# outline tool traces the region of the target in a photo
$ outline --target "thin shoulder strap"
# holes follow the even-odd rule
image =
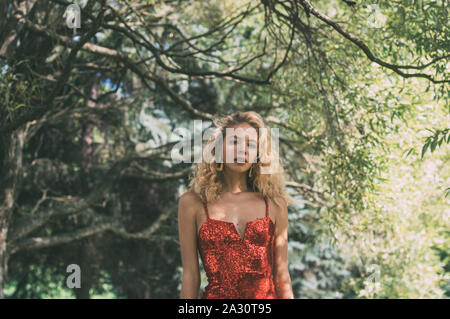
[[[203,205],[206,215],[207,219],[209,219],[209,216],[206,202],[203,200],[202,201]]]
[[[269,207],[268,203],[267,198],[265,195],[264,198],[266,206],[266,217],[270,216],[269,215]]]

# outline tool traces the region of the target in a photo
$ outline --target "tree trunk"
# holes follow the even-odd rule
[[[4,216],[3,212],[0,212],[0,299],[4,299],[4,289],[7,271],[7,263],[8,259],[6,245],[7,230],[8,228],[7,223],[6,216]]]
[[[81,258],[80,263],[81,275],[81,288],[75,290],[76,298],[79,299],[90,299],[90,290],[92,286],[93,279],[93,265],[94,251],[95,249],[94,244],[91,238],[83,240],[80,256]],[[93,185],[89,178],[89,171],[93,165],[94,158],[93,131],[94,126],[90,122],[83,132],[82,149],[83,158],[82,158],[81,162],[83,169],[83,176],[85,176],[85,184],[84,186],[86,190],[92,189]],[[97,96],[97,79],[93,79],[94,83],[91,90],[91,97],[96,100]],[[88,100],[86,102],[86,106],[93,109],[96,105],[94,101]]]
[[[92,288],[94,280],[96,275],[95,270],[95,265],[93,265],[95,257],[95,249],[94,244],[91,238],[86,238],[83,242],[81,248],[80,254],[81,260],[80,264],[81,276],[81,287],[75,290],[75,294],[77,299],[90,299],[90,289]]]
[[[8,267],[8,253],[7,240],[9,227],[15,202],[18,196],[22,177],[22,156],[24,142],[26,133],[24,129],[20,129],[10,134],[6,134],[0,138],[0,299],[4,298],[4,291]]]

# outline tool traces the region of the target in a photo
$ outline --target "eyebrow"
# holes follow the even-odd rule
[[[257,144],[257,141],[255,140],[249,140],[249,144]],[[237,139],[236,135],[235,137],[235,141]]]

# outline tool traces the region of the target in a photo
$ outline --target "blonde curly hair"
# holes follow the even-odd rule
[[[266,196],[271,199],[277,204],[281,206],[279,199],[283,199],[288,206],[293,203],[292,198],[286,193],[285,186],[284,170],[281,164],[281,158],[272,153],[271,146],[271,138],[270,127],[266,126],[262,117],[257,113],[252,110],[247,112],[236,112],[221,118],[215,118],[213,121],[215,128],[215,132],[207,142],[204,148],[211,149],[211,155],[215,157],[214,146],[220,133],[222,137],[225,141],[226,129],[245,122],[251,125],[258,133],[260,128],[266,128],[268,132],[267,136],[264,135],[258,136],[258,145],[264,149],[258,149],[258,157],[257,161],[253,166],[253,173],[251,177],[247,173],[247,188],[253,191],[258,192],[263,196]],[[220,198],[224,191],[225,186],[224,179],[224,170],[218,171],[216,162],[207,163],[203,160],[195,166],[193,171],[190,176],[189,188],[206,202],[213,202]],[[275,173],[265,174],[261,174],[261,166],[270,166],[274,169]],[[278,161],[273,161],[274,158],[278,158]]]

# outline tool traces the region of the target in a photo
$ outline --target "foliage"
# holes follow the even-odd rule
[[[289,181],[287,186],[297,201],[289,210],[289,268],[296,298],[441,298],[450,295],[449,187],[449,58],[448,1],[275,1],[107,1],[77,1],[82,8],[82,27],[74,38],[62,19],[67,0],[22,1],[9,0],[0,10],[6,18],[0,22],[0,158],[2,172],[0,224],[8,227],[9,270],[5,292],[10,298],[178,298],[181,278],[181,265],[176,218],[177,198],[187,187],[190,164],[171,162],[171,146],[180,139],[172,132],[201,118],[207,127],[214,116],[241,110],[255,110],[264,116],[269,126],[281,128],[280,148]],[[65,289],[66,266],[79,262],[88,285],[81,292]],[[28,12],[16,13],[25,2],[33,5]],[[24,138],[24,147],[15,151],[13,142]],[[14,198],[14,206],[4,208],[8,198]],[[11,216],[4,225],[3,216]],[[202,272],[202,289],[206,279]]]

